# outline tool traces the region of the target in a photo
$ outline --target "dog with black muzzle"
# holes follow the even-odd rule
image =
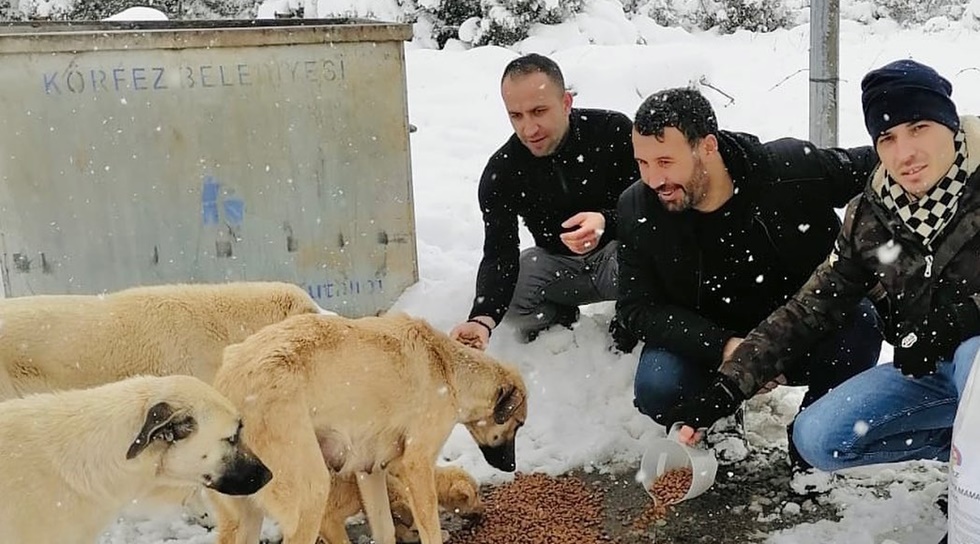
[[[388,471],[398,477],[422,544],[442,544],[435,470],[437,457],[456,423],[463,423],[492,466],[505,471],[515,471],[515,437],[527,418],[526,387],[518,371],[481,351],[460,344],[422,320],[400,314],[352,319],[319,315],[295,316],[267,327],[238,344],[229,346],[213,384],[242,410],[246,439],[275,474],[271,484],[248,499],[212,495],[217,516],[218,544],[257,542],[264,513],[275,520],[283,534],[283,544],[314,544],[319,536],[330,544],[348,543],[342,517],[326,511],[333,474],[355,480],[375,543],[395,544],[395,532],[388,495]]]
[[[232,403],[203,381],[189,376],[136,377],[93,388],[32,395],[0,403],[0,528],[0,543],[27,543],[92,544],[123,509],[160,486],[203,485],[216,492],[239,496],[254,493],[270,482],[271,472],[242,442],[242,420]]]

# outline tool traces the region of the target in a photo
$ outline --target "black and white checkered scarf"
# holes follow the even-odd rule
[[[955,213],[958,207],[958,202],[969,174],[964,167],[968,153],[965,140],[965,134],[961,129],[954,138],[954,162],[947,174],[929,191],[920,200],[909,194],[886,171],[885,180],[880,189],[880,195],[886,208],[896,213],[912,232],[920,236],[927,248],[932,249],[932,244]]]

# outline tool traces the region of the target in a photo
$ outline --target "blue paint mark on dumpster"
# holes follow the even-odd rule
[[[378,277],[372,278],[358,278],[338,281],[306,282],[302,286],[314,300],[321,301],[337,298],[353,297],[363,295],[378,295],[384,293],[383,277]]]
[[[202,221],[204,225],[217,225],[219,222],[218,197],[220,185],[212,176],[205,176],[202,187],[201,197],[202,203]]]
[[[223,201],[222,205],[226,222],[232,226],[241,226],[244,218],[244,203],[241,199],[233,197]]]

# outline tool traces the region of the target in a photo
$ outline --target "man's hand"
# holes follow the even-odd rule
[[[486,316],[476,316],[467,321],[459,324],[450,331],[449,336],[453,339],[461,343],[480,350],[486,350],[492,330],[496,324],[493,318]]]
[[[942,306],[934,309],[916,326],[906,327],[901,339],[894,351],[894,363],[904,375],[919,378],[935,373],[937,364],[942,361],[951,361],[954,353],[961,342],[975,333],[980,323],[980,316],[974,303],[968,302]]]
[[[690,446],[701,437],[697,430],[710,427],[717,420],[735,413],[741,403],[745,400],[745,396],[731,378],[721,373],[716,373],[714,381],[696,397],[682,402],[667,412],[665,421],[665,425],[669,430],[676,422],[684,425],[678,435],[678,439]]]
[[[596,248],[605,228],[605,218],[600,212],[580,212],[563,222],[561,226],[566,229],[575,229],[560,235],[562,242],[573,252],[580,255],[588,253]]]
[[[723,363],[728,361],[732,356],[737,347],[743,342],[744,338],[736,337],[730,337],[726,342],[723,348],[722,359]]]

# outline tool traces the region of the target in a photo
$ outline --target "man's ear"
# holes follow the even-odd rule
[[[499,389],[497,398],[494,409],[493,415],[495,423],[500,424],[506,423],[513,415],[516,410],[524,401],[524,396],[518,388],[512,385],[508,385]]]
[[[701,139],[701,143],[702,149],[706,156],[710,156],[710,155],[718,152],[718,142],[717,137],[713,134],[708,134]]]
[[[161,402],[151,407],[148,411],[143,425],[138,435],[127,451],[126,459],[132,459],[141,453],[155,440],[162,440],[168,443],[173,443],[190,435],[196,428],[196,421],[190,415],[177,413],[169,403]]]

